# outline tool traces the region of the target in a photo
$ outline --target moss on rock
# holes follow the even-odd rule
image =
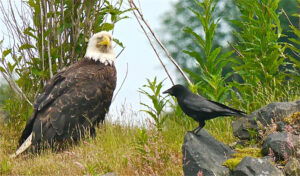
[[[296,124],[298,123],[296,122],[300,123],[300,112],[295,112],[293,113],[287,117],[284,118],[284,121],[289,124],[291,125]]]
[[[243,148],[241,149],[236,149],[236,152],[238,153],[235,153],[231,156],[234,158],[231,158],[223,162],[223,166],[228,167],[232,172],[236,167],[240,162],[241,162],[244,157],[249,156],[257,158],[262,158],[263,156],[260,148]]]

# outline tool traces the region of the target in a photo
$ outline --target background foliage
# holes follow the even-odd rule
[[[299,63],[299,51],[296,51],[300,44],[296,42],[299,38],[295,35],[297,28],[293,28],[290,23],[297,25],[299,20],[292,14],[298,12],[297,1],[275,0],[277,1],[267,0],[260,1],[256,0],[247,1],[243,0],[230,1],[208,0],[198,1],[192,0],[186,1],[179,1],[173,5],[174,11],[166,13],[167,15],[163,19],[163,31],[169,31],[169,34],[164,35],[165,43],[173,56],[179,63],[189,74],[200,93],[210,99],[231,104],[250,112],[272,101],[291,101],[295,97],[299,96]],[[284,14],[282,8],[286,11],[287,16]],[[235,54],[231,55],[233,51]]]
[[[203,38],[201,33],[197,33],[191,28],[189,26],[185,27],[184,32],[190,34],[194,38],[194,42],[197,47],[201,49],[202,53],[195,49],[185,50],[183,52],[189,55],[191,59],[195,60],[197,65],[194,69],[185,69],[193,79],[195,82],[196,87],[203,89],[202,94],[210,99],[215,101],[222,102],[226,99],[230,92],[230,89],[226,85],[225,80],[231,75],[229,73],[223,77],[223,70],[226,65],[231,61],[230,56],[234,53],[231,51],[225,52],[221,55],[221,50],[222,50],[220,46],[215,46],[213,49],[213,43],[217,26],[218,28],[219,19],[213,19],[214,14],[217,4],[209,1],[205,1],[201,2],[196,2],[196,4],[199,8],[201,12],[191,9],[189,10],[197,17],[197,21],[200,21],[201,26],[204,33]]]
[[[197,20],[197,16],[196,16],[189,10],[192,9],[202,13],[204,9],[197,5],[195,0],[187,0],[185,1],[177,1],[173,4],[173,8],[162,16],[162,25],[160,29],[160,32],[163,37],[164,42],[169,50],[171,54],[182,67],[192,70],[197,71],[197,65],[192,61],[188,55],[182,52],[183,48],[185,50],[189,49],[197,50],[203,56],[203,51],[194,41],[188,34],[182,32],[187,25],[194,30],[194,31],[203,35],[203,33],[201,21]],[[214,20],[220,18],[220,21],[216,30],[213,42],[213,48],[218,46],[222,46],[224,52],[232,49],[228,46],[227,42],[235,41],[235,37],[231,31],[234,30],[238,30],[234,24],[233,26],[232,20],[240,20],[240,12],[235,3],[240,1],[224,0],[215,0],[216,4],[215,12],[211,18]],[[289,17],[291,22],[297,26],[298,22],[298,18],[292,15],[298,12],[297,0],[280,0],[276,12],[278,12],[284,9]],[[295,38],[296,36],[290,31],[289,22],[283,14],[279,16],[281,25],[283,31],[281,32],[287,36],[281,36],[280,41],[288,42],[288,38]],[[229,72],[231,68],[225,67],[225,72]],[[289,49],[287,52],[291,52]]]
[[[115,23],[127,17],[121,15],[128,10],[120,11],[123,1],[115,1],[115,5],[105,0],[29,0],[21,2],[21,9],[15,11],[14,4],[10,0],[9,5],[9,11],[0,1],[0,9],[3,16],[9,36],[14,41],[5,49],[1,46],[1,60],[2,66],[0,67],[2,75],[9,84],[16,95],[11,97],[16,97],[16,99],[11,98],[5,105],[5,109],[12,114],[10,101],[14,102],[17,101],[24,103],[25,108],[19,107],[15,107],[15,111],[22,112],[26,109],[30,109],[33,101],[49,79],[61,69],[83,58],[86,50],[88,40],[92,34],[105,30],[106,31],[113,30]],[[114,41],[122,46],[118,39]]]
[[[201,22],[197,17],[192,11],[192,10],[202,14],[204,13],[204,9],[200,6],[196,4],[203,1],[187,0],[184,1],[176,1],[173,5],[172,9],[164,14],[162,17],[162,25],[160,29],[160,33],[162,34],[164,42],[171,54],[182,67],[193,70],[193,69],[197,70],[197,65],[190,59],[188,55],[182,52],[183,49],[188,50],[192,49],[199,51],[200,55],[203,56],[204,50],[190,37],[191,36],[187,33],[182,32],[187,26],[197,33],[203,35],[203,30]],[[216,39],[212,41],[212,48],[216,48],[216,45],[223,46],[227,44],[226,41],[233,37],[231,33],[230,35],[230,30],[234,27],[229,24],[233,17],[238,17],[238,11],[232,0],[216,0],[216,5],[213,16],[209,16],[213,22],[220,18],[220,21],[215,30],[214,39]]]

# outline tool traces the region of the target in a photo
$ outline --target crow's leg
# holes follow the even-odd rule
[[[205,125],[205,121],[200,121],[199,124],[199,126],[191,132],[193,132],[193,133],[197,135],[197,134]]]

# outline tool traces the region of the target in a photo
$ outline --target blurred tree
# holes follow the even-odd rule
[[[184,50],[197,50],[201,53],[203,53],[201,47],[199,47],[189,33],[183,32],[183,29],[187,26],[191,28],[195,32],[204,34],[201,23],[190,9],[194,10],[198,12],[203,13],[203,9],[196,4],[195,0],[186,0],[184,1],[180,0],[173,4],[173,9],[165,13],[162,19],[163,24],[160,30],[163,35],[163,41],[172,55],[181,66],[185,68],[190,69],[194,71],[196,70],[196,63],[186,54],[181,51]],[[238,9],[233,5],[232,0],[228,0],[224,1],[220,0],[215,0],[217,5],[215,11],[214,16],[212,16],[212,20],[220,19],[218,26],[215,33],[213,44],[213,48],[217,46],[223,46],[227,45],[227,41],[231,40],[232,36],[229,32],[233,29],[230,24],[230,20],[234,17],[238,17]]]
[[[189,10],[190,8],[199,12],[203,12],[200,7],[196,5],[195,0],[184,0],[186,1],[179,0],[172,5],[172,9],[164,14],[162,20],[162,26],[160,29],[160,33],[162,33],[164,43],[167,47],[171,54],[182,67],[195,71],[197,66],[193,59],[188,59],[191,57],[181,51],[186,50],[198,50],[200,54],[205,52],[198,46],[191,36],[191,35],[182,31],[186,26],[190,27],[194,31],[198,33],[204,31],[201,31],[202,24],[193,13]],[[237,30],[231,22],[234,18],[236,21],[240,14],[238,8],[234,4],[234,0],[216,0],[217,5],[213,19],[221,18],[214,37],[213,48],[217,48],[215,47],[220,46],[226,47],[224,51],[228,48],[227,41],[231,41],[234,40],[231,30]],[[297,17],[292,16],[292,14],[297,13],[298,9],[296,0],[281,0],[279,4],[278,10],[284,9],[288,15],[292,23],[297,26],[298,21]],[[280,41],[288,42],[288,38],[294,38],[295,36],[291,31],[289,27],[289,23],[287,19],[284,15],[281,15],[280,18],[283,31],[283,34],[288,35],[280,39]],[[287,52],[291,52],[288,49]]]

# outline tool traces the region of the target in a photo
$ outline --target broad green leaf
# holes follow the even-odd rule
[[[104,31],[109,31],[113,29],[114,28],[114,24],[108,23],[104,23],[100,25],[100,29]]]
[[[12,52],[12,49],[11,48],[9,49],[4,50],[2,54],[2,58],[4,58]]]
[[[125,48],[122,42],[121,43],[118,39],[114,38],[113,41],[118,44],[121,48]]]
[[[27,43],[24,44],[19,47],[20,52],[22,50],[33,48],[36,48],[32,45]]]
[[[5,69],[1,66],[0,67],[0,71],[6,74],[7,73]]]

